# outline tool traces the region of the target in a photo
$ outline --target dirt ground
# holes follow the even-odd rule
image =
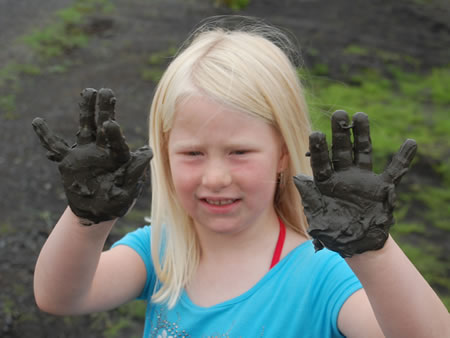
[[[179,45],[197,23],[208,16],[233,13],[228,9],[216,6],[214,0],[113,0],[115,9],[112,13],[93,15],[89,18],[90,38],[88,47],[71,51],[62,57],[52,59],[50,63],[70,65],[62,72],[44,72],[35,76],[21,75],[16,96],[15,119],[0,118],[0,225],[0,337],[139,337],[142,333],[143,315],[123,314],[125,310],[75,318],[51,316],[40,312],[35,305],[32,292],[33,269],[40,249],[66,204],[56,165],[47,160],[31,127],[32,118],[42,116],[58,134],[73,141],[78,119],[77,103],[80,91],[86,87],[110,87],[115,91],[117,98],[117,117],[132,148],[136,148],[147,141],[147,115],[155,83],[142,78],[142,69],[146,66],[149,55]],[[449,6],[447,1],[333,0],[253,0],[248,8],[238,14],[258,16],[288,29],[297,37],[306,65],[327,64],[331,74],[338,74],[343,63],[354,67],[371,66],[382,67],[370,58],[344,55],[343,49],[353,43],[393,52],[401,52],[421,61],[422,68],[426,69],[447,64],[450,59],[449,38]],[[31,1],[0,0],[0,69],[13,60],[20,63],[33,62],[35,55],[17,38],[36,28],[44,26],[53,20],[55,10],[73,5],[76,0],[57,0]],[[149,211],[150,197],[147,190],[136,204],[135,217],[120,221],[108,241],[108,246],[128,229],[144,224],[143,216]],[[121,327],[116,325],[124,315],[130,321]]]

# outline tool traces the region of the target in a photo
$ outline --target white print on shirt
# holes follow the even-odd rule
[[[176,322],[169,322],[167,319],[167,315],[164,310],[160,308],[156,314],[156,323],[153,324],[151,330],[150,337],[155,338],[193,338],[190,334],[184,330],[181,329],[179,325],[180,319],[179,314]],[[216,333],[212,334],[202,335],[201,338],[231,338],[230,333],[234,325],[233,325],[224,333]],[[264,337],[264,328],[263,326],[259,337]],[[238,338],[242,338],[240,335]]]

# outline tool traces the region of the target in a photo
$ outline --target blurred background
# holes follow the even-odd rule
[[[450,49],[449,2],[445,0],[229,0],[41,0],[0,0],[0,252],[0,337],[142,337],[146,304],[136,301],[109,312],[77,317],[57,317],[42,313],[35,306],[32,290],[33,269],[40,249],[66,204],[56,164],[48,161],[31,127],[32,118],[43,116],[54,131],[72,142],[77,129],[79,92],[86,87],[112,87],[117,97],[117,118],[133,150],[147,142],[148,113],[155,87],[163,71],[182,42],[201,20],[212,15],[235,14],[257,16],[289,31],[297,40],[303,57],[298,72],[304,84],[314,129],[329,132],[329,118],[334,110],[343,109],[352,114],[358,111],[365,111],[370,117],[376,169],[380,173],[405,138],[415,138],[419,145],[418,154],[398,193],[397,224],[391,229],[394,236],[449,309],[450,305],[450,108]],[[147,188],[134,210],[118,222],[107,242],[107,247],[127,232],[145,224],[144,216],[149,216],[150,196]]]

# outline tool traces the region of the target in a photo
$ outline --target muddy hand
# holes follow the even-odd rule
[[[95,89],[87,88],[82,91],[80,105],[80,122],[76,144],[70,147],[63,139],[53,134],[43,119],[35,118],[32,123],[34,129],[47,153],[48,158],[59,163],[58,167],[62,177],[63,184],[69,205],[74,213],[81,218],[86,225],[117,218],[123,216],[132,207],[142,188],[146,172],[150,161],[153,155],[151,149],[147,146],[142,147],[135,152],[130,152],[129,148],[118,124],[115,120],[115,98],[113,92],[109,89],[101,89],[98,94]],[[99,110],[96,115],[96,102]]]
[[[350,257],[355,254],[382,248],[389,235],[389,228],[394,224],[393,213],[395,198],[395,187],[406,172],[417,150],[416,142],[410,139],[405,141],[385,171],[379,175],[372,172],[372,149],[368,117],[363,113],[356,113],[351,124],[345,111],[336,111],[332,117],[332,157],[330,161],[327,143],[324,134],[317,132],[310,134],[310,154],[313,178],[302,175],[294,176],[294,182],[301,195],[305,213],[309,224],[309,234],[313,237],[316,250],[320,250],[324,247],[337,252],[343,257]],[[352,146],[350,131],[352,130],[354,141]]]

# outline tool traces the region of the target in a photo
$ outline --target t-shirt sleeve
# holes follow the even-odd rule
[[[141,299],[148,300],[152,291],[153,291],[156,279],[153,263],[151,257],[151,247],[150,243],[151,235],[151,226],[145,226],[127,234],[121,239],[113,244],[110,248],[113,248],[119,245],[124,245],[128,246],[137,252],[143,261],[146,267],[147,275],[146,282],[144,288],[140,294],[137,299]]]
[[[340,310],[345,302],[353,293],[362,288],[361,284],[357,277],[348,265],[344,259],[334,252],[325,249],[320,252],[316,255],[324,254],[324,259],[323,263],[321,276],[320,287],[321,293],[325,296],[325,300],[327,303],[327,316],[331,322],[332,327],[336,334],[342,335],[337,326],[338,317]]]

